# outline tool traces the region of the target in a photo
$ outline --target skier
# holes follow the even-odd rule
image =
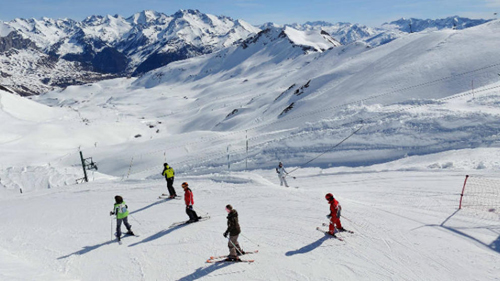
[[[187,182],[183,182],[181,187],[185,190],[184,198],[186,206],[186,212],[189,217],[189,219],[188,223],[196,222],[202,217],[199,217],[193,209],[194,200],[193,199],[193,194],[191,190],[189,189],[188,184]]]
[[[167,164],[169,163],[164,163],[164,169],[162,173],[162,175],[164,175],[167,182],[167,187],[170,195],[169,198],[173,198],[177,196],[175,190],[173,186],[175,173],[174,169]],[[165,196],[166,196],[166,194],[162,194]]]
[[[329,232],[330,235],[335,236],[335,227],[341,232],[346,230],[342,227],[340,220],[341,213],[341,209],[342,209],[338,202],[334,197],[333,193],[329,193],[325,195],[326,200],[329,202],[330,206],[330,214],[327,215],[327,218],[330,219]]]
[[[110,215],[116,215],[117,221],[116,232],[116,236],[119,242],[121,238],[121,227],[122,221],[129,232],[125,233],[129,235],[134,235],[134,234],[131,229],[131,225],[128,222],[128,213],[129,215],[128,207],[123,200],[122,196],[117,195],[116,197],[115,195],[115,202],[113,211],[110,212]]]
[[[229,234],[228,248],[229,246],[229,255],[226,260],[229,261],[241,261],[238,256],[246,253],[241,249],[241,248],[237,240],[239,235],[241,231],[240,226],[238,220],[238,213],[231,205],[227,205],[226,210],[228,214],[227,219],[227,225],[228,225],[227,229],[223,234],[226,239]]]
[[[282,162],[279,162],[279,166],[276,169],[277,174],[278,172],[278,176],[280,180],[280,186],[283,186],[283,182],[287,188],[288,187],[289,187],[285,178],[288,173],[283,166]]]

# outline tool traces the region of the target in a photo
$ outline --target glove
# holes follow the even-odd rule
[[[341,210],[340,208],[337,212],[337,218],[340,218],[341,216]]]
[[[114,215],[114,212],[112,211],[110,211],[110,216]]]
[[[332,215],[331,217],[331,214],[330,214],[326,215],[327,220],[328,219],[331,219]]]
[[[227,238],[228,234],[228,232],[224,232],[223,236],[226,238]]]

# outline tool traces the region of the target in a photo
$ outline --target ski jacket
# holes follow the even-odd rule
[[[166,179],[167,179],[171,178],[175,176],[175,172],[173,168],[167,165],[164,169],[162,173],[162,175],[164,175]]]
[[[194,205],[193,193],[192,192],[189,188],[186,188],[185,191],[184,198],[186,206],[189,206]]]
[[[341,206],[340,206],[338,201],[334,198],[330,204],[330,209],[331,213],[329,214],[333,217],[331,218],[338,218],[340,215]]]
[[[227,219],[227,224],[228,226],[226,232],[227,233],[231,234],[229,235],[232,236],[239,235],[241,231],[240,226],[238,220],[238,214],[236,210],[234,209],[228,214]]]
[[[281,176],[285,176],[285,174],[288,174],[283,166],[279,167],[279,165],[276,169],[276,172]]]
[[[119,204],[114,204],[114,209],[113,211],[117,218],[118,219],[122,219],[128,216],[129,212],[128,210],[128,206],[124,203],[126,202],[123,202]]]

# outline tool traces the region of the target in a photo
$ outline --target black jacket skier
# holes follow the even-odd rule
[[[226,238],[229,233],[231,235],[229,236],[234,236],[239,235],[241,231],[240,226],[238,220],[238,214],[236,210],[234,209],[230,209],[230,211],[227,217],[227,225],[228,225],[227,229],[224,234],[224,235]]]
[[[239,261],[239,255],[246,254],[241,248],[237,240],[239,235],[241,231],[238,220],[238,212],[230,205],[226,205],[226,211],[228,212],[227,221],[228,226],[226,230],[223,235],[227,237],[229,233],[228,245],[230,254],[227,259],[229,261]]]

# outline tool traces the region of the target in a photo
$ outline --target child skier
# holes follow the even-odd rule
[[[164,163],[164,171],[163,169],[162,175],[164,175],[167,182],[167,187],[170,195],[169,198],[173,198],[177,196],[175,190],[173,186],[175,173],[174,169],[167,164],[169,163]]]
[[[200,218],[193,209],[194,202],[193,195],[192,191],[189,189],[188,184],[189,183],[186,182],[182,183],[182,187],[185,191],[184,198],[186,206],[186,213],[188,214],[189,218],[189,219],[188,223],[197,222]]]
[[[229,233],[229,238],[228,245],[230,253],[226,260],[229,261],[240,261],[239,255],[245,254],[241,248],[237,240],[239,235],[241,231],[240,226],[238,220],[238,213],[231,205],[227,205],[226,210],[228,214],[227,219],[227,225],[228,225],[227,229],[223,234],[226,239]]]
[[[334,197],[333,193],[329,193],[325,195],[326,200],[329,202],[330,206],[330,214],[326,216],[328,217],[326,218],[330,219],[329,232],[330,235],[335,236],[335,227],[340,231],[345,231],[340,222],[341,210],[342,209],[338,202]]]
[[[128,213],[129,215],[128,207],[123,200],[122,196],[117,195],[116,197],[115,195],[115,202],[113,211],[110,212],[110,215],[116,215],[117,221],[116,231],[116,235],[119,242],[121,239],[121,227],[122,221],[129,232],[125,233],[129,235],[134,235],[134,234],[131,229],[131,225],[128,222]]]

